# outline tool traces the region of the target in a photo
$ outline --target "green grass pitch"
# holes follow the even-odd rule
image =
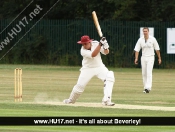
[[[45,65],[4,65],[0,64],[0,77],[1,81],[0,90],[0,117],[16,116],[19,117],[26,116],[30,117],[39,116],[43,117],[46,116],[52,117],[67,116],[74,116],[78,117],[85,116],[119,117],[123,116],[128,117],[148,116],[157,117],[162,116],[171,117],[175,116],[175,111],[150,110],[146,109],[115,108],[97,107],[76,106],[68,105],[56,105],[57,101],[58,102],[62,102],[64,98],[68,98],[73,87],[76,83],[80,72],[79,71],[80,67],[51,66]],[[142,82],[141,69],[137,68],[108,68],[114,71],[115,77],[115,83],[114,85],[112,101],[119,105],[131,105],[161,107],[175,107],[175,70],[173,69],[153,69],[153,84],[152,91],[148,94],[142,94],[143,89]],[[5,132],[70,132],[84,132],[95,131],[100,132],[105,131],[116,132],[174,132],[175,126],[0,126],[0,131]],[[103,95],[103,82],[95,77],[94,77],[86,87],[84,92],[77,101],[77,103],[96,103],[100,105]],[[22,68],[23,72],[22,76],[23,88],[23,102],[14,102],[14,68]],[[51,101],[54,105],[46,103]]]

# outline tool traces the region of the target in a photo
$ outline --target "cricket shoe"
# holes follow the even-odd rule
[[[68,104],[72,104],[71,100],[70,99],[66,99],[62,101],[64,102],[62,103]]]
[[[146,89],[144,89],[143,93],[149,93],[150,90]]]
[[[110,101],[102,101],[102,105],[107,106],[114,106],[116,104]]]

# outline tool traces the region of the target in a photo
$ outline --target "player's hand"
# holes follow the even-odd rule
[[[105,37],[102,37],[100,41],[101,45],[105,45],[103,44],[107,43],[107,41]]]
[[[103,48],[106,49],[110,48],[109,47],[109,44],[107,42],[103,44]]]
[[[134,62],[137,66],[138,62],[138,59],[136,57]]]
[[[158,63],[160,66],[161,62],[161,59],[158,59]]]

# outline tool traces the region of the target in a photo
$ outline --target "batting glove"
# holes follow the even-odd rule
[[[106,42],[107,43],[103,44],[103,48],[106,49],[110,48],[109,47],[109,44]]]
[[[102,37],[100,41],[101,45],[105,45],[103,44],[107,43],[107,41],[105,37]]]

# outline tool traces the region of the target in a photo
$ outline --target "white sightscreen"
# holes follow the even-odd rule
[[[167,28],[167,54],[175,54],[175,28]]]

